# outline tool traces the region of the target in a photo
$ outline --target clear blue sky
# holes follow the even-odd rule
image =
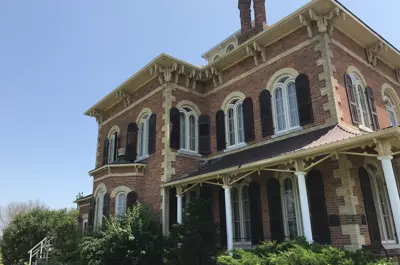
[[[73,200],[78,192],[90,193],[92,189],[92,180],[87,173],[94,165],[97,131],[97,125],[94,119],[83,115],[84,111],[163,51],[194,64],[204,64],[201,54],[238,29],[240,24],[236,0],[175,0],[171,1],[159,0],[148,1],[128,0],[113,1],[97,0],[0,0],[0,196],[0,206],[13,201],[40,200],[51,207],[74,207]],[[400,0],[341,0],[346,6],[396,47],[400,47],[400,37],[398,33]],[[309,1],[304,0],[266,0],[268,24],[273,24]]]

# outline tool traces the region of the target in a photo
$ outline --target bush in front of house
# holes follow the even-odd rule
[[[347,251],[329,246],[314,244],[309,244],[303,239],[299,239],[295,241],[289,241],[281,243],[271,242],[264,243],[250,251],[239,250],[234,250],[233,256],[226,254],[219,256],[217,260],[218,265],[391,265],[396,263],[389,260],[385,260],[370,254],[362,250],[354,252]]]

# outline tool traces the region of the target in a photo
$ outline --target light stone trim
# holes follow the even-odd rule
[[[314,50],[321,53],[321,58],[317,59],[316,63],[318,66],[323,65],[323,72],[318,75],[320,81],[325,81],[325,87],[320,88],[321,97],[327,95],[328,101],[322,105],[324,111],[330,113],[330,118],[324,122],[329,123],[340,122],[343,117],[343,113],[341,109],[340,104],[342,100],[338,92],[338,82],[335,77],[334,73],[336,70],[332,62],[333,57],[333,53],[331,47],[331,37],[326,33],[318,34],[319,42],[315,47]]]
[[[397,79],[397,80],[400,84],[400,69],[396,69],[395,71]]]
[[[175,107],[179,109],[180,109],[187,106],[188,107],[192,108],[196,113],[198,115],[202,114],[201,113],[201,112],[198,106],[193,102],[189,100],[182,100],[178,102]]]
[[[298,71],[293,68],[287,67],[285,68],[283,68],[275,72],[269,79],[266,85],[265,89],[271,91],[271,90],[274,86],[275,83],[279,78],[280,77],[284,75],[289,75],[295,78],[299,75]]]
[[[380,43],[377,43],[370,48],[367,48],[366,50],[368,62],[372,65],[375,66],[377,65],[377,60],[382,52],[387,52],[387,46],[382,42],[378,42]]]
[[[346,72],[349,74],[354,73],[358,76],[357,77],[361,78],[361,80],[364,86],[366,86],[368,84],[362,73],[358,68],[353,65],[350,65],[347,70]]]
[[[103,191],[107,192],[107,189],[104,183],[99,183],[96,187],[96,188],[93,194],[93,197],[96,198],[97,194],[100,190],[105,190]]]
[[[355,181],[351,174],[352,164],[350,159],[345,155],[339,155],[338,162],[339,168],[333,171],[333,177],[341,180],[341,186],[336,189],[336,195],[342,197],[344,201],[344,205],[339,205],[339,215],[357,215],[357,207],[359,203],[358,197],[354,193]],[[351,245],[344,245],[345,249],[351,250],[360,249],[365,243],[365,237],[361,235],[360,226],[357,224],[348,224],[344,225],[341,225],[342,234],[350,236]],[[334,161],[337,158],[332,158]]]
[[[138,115],[136,121],[137,124],[139,124],[141,119],[144,114],[146,114],[151,115],[152,113],[151,109],[147,107],[146,107],[142,109]]]
[[[120,135],[120,128],[116,125],[114,125],[109,131],[107,138],[108,139],[110,139],[111,138],[113,133],[116,132],[117,132],[118,135]]]
[[[371,69],[378,73],[380,75],[384,77],[391,82],[397,86],[400,87],[400,82],[397,81],[392,78],[381,71],[372,66],[372,65],[365,60],[359,56],[342,44],[337,40],[333,38],[332,40],[332,44],[336,45],[338,47],[348,54],[353,57],[366,66]]]
[[[246,98],[245,94],[243,92],[239,91],[233,91],[235,92],[231,92],[228,96],[226,96],[222,104],[221,109],[225,111],[226,111],[227,106],[232,99],[237,98],[242,101]]]
[[[110,173],[98,178],[94,179],[94,182],[98,182],[108,178],[115,177],[143,177],[144,175],[144,173],[132,172],[133,173],[127,172],[129,173]]]
[[[115,198],[118,193],[123,192],[127,194],[133,190],[126,186],[120,186],[116,187],[111,193],[110,196],[111,198]]]

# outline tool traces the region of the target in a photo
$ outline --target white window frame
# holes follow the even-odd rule
[[[218,54],[213,57],[213,61],[211,62],[215,62],[221,58],[222,57]]]
[[[375,164],[370,163],[366,167],[367,171],[369,175],[372,186],[374,203],[376,208],[379,226],[382,243],[384,245],[395,245],[396,243],[395,229],[393,221],[393,214],[391,209],[385,180],[382,173]],[[386,212],[387,211],[389,215],[389,227],[387,227],[384,218],[385,218],[383,213],[381,199],[382,194],[385,201],[385,205],[387,206]],[[384,190],[383,195],[378,186],[378,181],[381,181]],[[387,234],[387,230],[391,230],[393,234],[392,233],[393,240],[389,239],[389,235]]]
[[[82,220],[82,233],[86,233],[87,232],[88,220],[88,214],[84,214],[82,218],[83,222]]]
[[[359,127],[362,129],[369,131],[373,128],[371,128],[372,121],[371,123],[370,113],[367,96],[365,94],[365,90],[366,86],[363,82],[361,78],[355,73],[353,72],[349,74],[351,78],[353,87],[352,87],[356,105],[357,112],[356,115],[358,116],[359,122]],[[363,109],[363,104],[364,102],[365,110],[363,110]],[[366,117],[364,117],[363,113],[364,112]]]
[[[194,154],[198,154],[198,115],[192,108],[185,106],[180,109],[180,117],[179,117],[181,120],[181,115],[185,116],[184,117],[185,124],[185,132],[183,135],[182,130],[182,123],[180,123],[181,128],[180,129],[180,151],[183,153]],[[190,130],[190,117],[194,117],[195,125],[195,130],[194,134],[195,140],[195,145],[194,150],[190,149],[190,143],[191,139]],[[182,139],[185,143],[185,147],[182,147],[181,142],[182,144]]]
[[[244,101],[239,98],[233,98],[227,106],[225,110],[225,121],[226,147],[226,151],[242,147],[246,145],[245,141],[244,128],[243,106],[243,102]],[[231,139],[230,139],[229,116],[229,110],[232,109],[233,111],[233,119],[234,123],[233,130],[234,144],[230,145]],[[239,121],[239,108],[241,105],[241,112],[242,110],[241,117],[242,121]],[[242,134],[243,141],[240,141],[240,137],[239,134]],[[242,126],[242,127],[240,131],[239,130],[239,125],[241,122]]]
[[[231,43],[232,44],[229,44],[226,48],[226,53],[228,53],[234,50],[235,49],[235,45]]]
[[[390,125],[394,127],[398,125],[397,116],[396,108],[393,102],[389,96],[385,94],[384,99],[385,106],[388,116],[388,120],[389,118]],[[395,120],[392,120],[390,113],[393,115],[393,119]]]
[[[300,211],[300,206],[298,190],[298,185],[296,179],[293,175],[289,174],[285,174],[281,179],[280,181],[282,210],[284,227],[285,239],[291,239],[290,236],[289,225],[287,204],[284,196],[285,192],[285,190],[284,183],[286,179],[290,179],[292,181],[292,185],[294,200],[295,209],[296,223],[297,233],[297,237],[301,237],[303,234],[303,230]]]
[[[289,102],[288,91],[288,87],[291,83],[295,84],[295,78],[290,75],[283,75],[276,79],[278,80],[274,84],[272,91],[272,102],[275,132],[275,135],[283,134],[301,129],[299,116],[297,102],[296,92],[296,88],[294,86],[294,91],[296,99],[296,106],[292,108],[296,109],[297,117],[297,125],[292,125],[291,116],[290,110],[291,110]],[[282,90],[283,104],[284,111],[285,127],[284,129],[279,130],[278,121],[278,112],[276,104],[276,92],[279,87]],[[288,78],[282,83],[279,81],[285,78]]]
[[[109,135],[109,142],[108,159],[108,164],[110,164],[114,162],[117,158],[115,152],[115,145],[119,143],[118,142],[117,139],[119,134],[118,130],[114,129],[114,131],[113,129]],[[115,133],[117,132],[117,137],[115,137]]]
[[[104,197],[106,193],[105,191],[101,189],[97,192],[96,199],[95,211],[94,226],[96,228],[101,228],[103,219],[103,213]]]
[[[115,197],[115,217],[118,219],[122,219],[126,214],[127,195],[127,193],[125,192],[118,192]],[[120,203],[120,197],[121,195],[125,195],[125,204],[121,206]],[[122,215],[118,215],[118,211],[120,207],[121,208],[123,209],[123,213]]]
[[[138,127],[140,129],[138,130],[137,151],[138,156],[136,162],[139,161],[149,158],[148,150],[149,144],[149,121],[151,114],[152,113],[145,113],[141,116]],[[143,124],[143,128],[142,130],[142,126]]]
[[[248,187],[246,188],[249,189],[249,183],[247,182],[242,182],[241,184],[233,185],[231,189],[232,211],[232,215],[233,237],[234,237],[235,237],[234,233],[235,233],[234,218],[234,206],[233,189],[237,189],[238,191],[239,216],[240,238],[240,239],[235,241],[235,238],[233,240],[234,247],[239,248],[247,248],[251,247],[252,243],[251,235],[252,237],[251,229],[251,217],[250,194],[248,193],[248,211],[249,220],[245,220],[244,205],[243,196],[242,191],[244,187]],[[249,234],[248,238],[251,240],[246,240],[245,235],[245,221],[246,221],[250,222]]]

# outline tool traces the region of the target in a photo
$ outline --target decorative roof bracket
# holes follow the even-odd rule
[[[370,48],[366,49],[367,56],[368,62],[374,66],[378,65],[377,64],[377,60],[380,54],[385,51],[385,52],[387,51],[387,47],[383,42],[379,42]]]
[[[131,102],[132,104],[132,99],[131,95],[123,91],[117,91],[116,93],[116,97],[119,101],[123,101],[124,106],[125,108],[129,106],[130,106]]]
[[[259,57],[261,54],[262,61],[265,62],[266,62],[266,48],[262,46],[255,42],[254,42],[246,47],[246,51],[249,56],[253,56],[255,66],[258,66],[259,64]]]
[[[99,111],[95,109],[90,112],[90,116],[95,117],[98,124],[100,124],[104,121],[104,117],[103,114]]]
[[[212,66],[210,69],[205,70],[205,76],[207,79],[212,78],[214,86],[215,87],[217,87],[219,85],[217,84],[222,85],[222,76],[221,72],[216,69],[216,68]],[[201,74],[200,76],[202,76]]]
[[[317,15],[312,9],[308,9],[311,21],[308,21],[303,15],[299,15],[300,23],[308,28],[307,29],[307,30],[309,38],[312,38],[313,35],[312,30],[312,21],[315,21],[318,29],[319,34],[320,33],[326,33],[330,36],[332,36],[335,23],[336,23],[341,16],[345,19],[345,12],[341,11],[339,7],[336,7],[329,12],[325,15]]]

